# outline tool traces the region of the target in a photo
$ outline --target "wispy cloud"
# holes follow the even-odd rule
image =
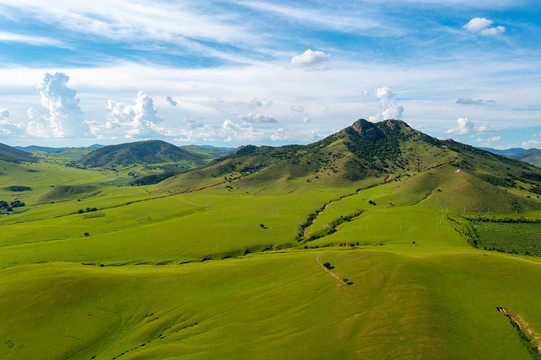
[[[0,32],[0,42],[8,42],[23,43],[36,46],[50,46],[64,48],[69,47],[61,41],[52,38],[37,36],[32,36],[20,34],[4,32]]]

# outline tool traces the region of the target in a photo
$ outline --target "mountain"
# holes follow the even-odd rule
[[[517,154],[513,154],[509,156],[511,158],[529,163],[539,167],[541,167],[541,149],[537,149],[533,148],[529,149]]]
[[[101,148],[97,148],[80,159],[78,163],[87,167],[124,166],[135,164],[150,164],[185,161],[200,165],[204,159],[201,155],[195,154],[163,141],[159,140],[149,140],[137,142],[106,146]]]
[[[23,146],[25,147],[19,146],[14,146],[16,149],[27,152],[36,151],[41,151],[51,153],[59,152],[64,150],[71,149],[68,147],[62,147],[58,148],[52,147],[48,147],[33,145],[29,145],[31,146]]]
[[[489,148],[479,147],[479,149],[494,153],[503,156],[511,157],[509,156],[519,154],[525,151],[527,149],[519,148],[513,148],[501,150],[499,149]]]
[[[25,161],[35,161],[36,159],[32,156],[26,152],[10,146],[0,143],[0,160],[17,163]]]
[[[458,210],[467,205],[469,209],[487,210],[489,201],[480,194],[490,194],[496,201],[490,206],[506,211],[517,209],[536,209],[540,206],[530,198],[541,194],[541,169],[527,164],[450,140],[438,140],[412,128],[402,121],[390,120],[374,123],[361,119],[344,129],[320,141],[307,145],[292,145],[277,147],[247,145],[239,148],[233,154],[212,161],[203,167],[169,178],[157,186],[172,192],[192,191],[212,186],[243,190],[262,191],[271,187],[288,189],[303,183],[324,187],[369,186],[402,178],[411,177],[412,192],[420,195],[415,201],[438,201],[443,198],[449,205]]]
[[[179,147],[188,151],[205,157],[211,159],[215,159],[220,157],[225,156],[231,153],[236,149],[233,148],[215,147],[208,145],[204,145],[200,146],[194,145],[188,145],[184,146]]]

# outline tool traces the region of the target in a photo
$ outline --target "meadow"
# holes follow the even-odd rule
[[[112,181],[121,178],[115,171],[79,169],[47,163],[5,165],[4,183],[26,185],[32,189],[20,194],[4,190],[2,197],[26,201],[21,213],[0,216],[0,310],[0,359],[274,359],[278,358],[409,359],[538,359],[535,348],[541,345],[541,258],[483,250],[488,241],[511,242],[536,255],[531,240],[539,231],[530,224],[476,223],[481,246],[473,248],[448,217],[480,216],[486,212],[464,210],[464,205],[450,195],[458,185],[471,192],[481,185],[475,177],[455,173],[450,166],[413,174],[388,182],[380,177],[344,186],[322,186],[303,178],[242,185],[213,176],[197,188],[185,185],[176,193],[171,179],[152,186],[111,186]],[[511,207],[504,199],[498,204],[491,199],[466,199],[472,210],[490,206],[504,216]],[[503,307],[522,322],[522,336],[498,307]],[[535,210],[515,215],[541,219]],[[517,193],[525,207],[532,203],[522,192]],[[506,238],[494,238],[493,233],[506,234]],[[330,263],[330,273],[321,264]],[[507,190],[494,187],[493,193]]]

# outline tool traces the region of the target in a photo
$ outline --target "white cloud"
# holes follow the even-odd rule
[[[531,140],[530,140],[522,142],[522,147],[526,148],[530,148],[535,147],[541,145],[541,141],[540,141],[533,139]]]
[[[239,115],[239,120],[240,120],[247,123],[278,123],[277,119],[272,116],[268,115],[263,115],[258,113],[254,114],[253,113],[249,113],[244,115]]]
[[[77,92],[66,86],[69,80],[69,76],[63,73],[56,72],[53,76],[49,73],[45,73],[43,80],[38,87],[41,97],[41,104],[44,109],[39,109],[29,108],[27,112],[29,120],[27,127],[27,132],[32,136],[48,138],[52,137],[57,138],[63,138],[67,137],[78,138],[90,137],[91,133],[88,124],[84,119],[84,114],[79,105],[80,100],[77,96]]]
[[[467,105],[485,105],[491,103],[495,103],[495,101],[493,100],[473,99],[471,98],[460,98],[456,100],[456,104]]]
[[[156,124],[163,120],[158,116],[153,103],[153,99],[143,91],[139,91],[134,105],[124,105],[120,103],[116,103],[109,99],[107,109],[109,112],[107,121],[104,129],[100,129],[100,133],[104,131],[108,132],[116,133],[126,138],[147,138],[157,136],[163,134],[163,129]]]
[[[67,46],[63,43],[55,39],[44,37],[23,35],[5,32],[0,32],[0,42],[10,42],[23,43],[36,46],[50,46],[66,48]]]
[[[488,124],[484,123],[482,125],[475,128],[475,132],[476,131],[479,133],[484,133],[494,131]]]
[[[476,140],[477,142],[490,143],[497,142],[501,140],[501,136],[495,136],[487,139],[477,138]]]
[[[322,51],[312,51],[311,49],[307,49],[303,54],[299,55],[293,56],[291,60],[291,64],[297,66],[302,66],[306,67],[311,66],[322,63],[326,61],[330,58],[330,55],[326,54]]]
[[[178,104],[178,102],[174,100],[171,96],[166,96],[166,102],[170,105],[174,107],[176,107]]]
[[[472,32],[478,32],[488,27],[493,24],[493,21],[485,18],[473,17],[465,26],[464,24],[464,28]]]
[[[250,104],[252,108],[258,108],[263,107],[267,108],[272,107],[273,103],[273,101],[267,99],[263,99],[259,98],[256,97],[256,98],[251,99]]]
[[[307,109],[304,106],[300,105],[293,105],[291,106],[290,107],[290,111],[294,113],[298,113],[302,115],[302,119],[304,123],[306,123],[310,122],[310,117],[309,117]]]
[[[494,22],[491,20],[484,18],[475,17],[470,20],[464,27],[466,29],[471,32],[477,33],[481,33],[483,35],[488,36],[492,36],[500,34],[506,31],[505,27],[501,26],[490,27]]]
[[[496,27],[488,28],[481,30],[481,34],[483,35],[490,36],[494,36],[502,33],[505,32],[506,28],[502,26],[498,26]]]
[[[246,123],[238,124],[226,119],[223,123],[220,130],[220,136],[224,137],[226,142],[237,140],[241,141],[244,140],[255,141],[261,139],[264,135],[264,133],[255,129],[250,125]]]
[[[186,119],[186,124],[185,128],[181,128],[177,130],[171,132],[167,135],[174,136],[176,141],[186,142],[205,141],[214,141],[217,134],[215,130],[206,124],[201,121],[190,119]]]
[[[474,130],[474,123],[467,118],[465,117],[463,118],[458,118],[456,122],[457,122],[457,126],[456,128],[447,130],[447,134],[452,135],[464,135],[468,134]]]
[[[9,120],[10,112],[6,109],[0,109],[0,135],[5,136],[22,135],[26,132],[22,123],[15,123]]]
[[[289,133],[285,130],[283,128],[279,128],[276,132],[271,135],[271,140],[276,141],[280,140],[284,140],[289,139]]]
[[[392,119],[401,119],[404,110],[403,106],[397,103],[394,98],[395,94],[387,87],[381,87],[376,90],[376,95],[380,100],[382,111],[374,116],[369,116],[369,121],[375,122],[383,120]]]

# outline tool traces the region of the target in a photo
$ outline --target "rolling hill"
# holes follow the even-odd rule
[[[21,212],[0,215],[0,339],[0,359],[308,359],[539,359],[541,343],[541,169],[452,141],[433,139],[400,121],[368,122],[361,119],[349,127],[313,144],[276,147],[243,146],[233,153],[155,184],[143,186],[113,186],[108,180],[122,177],[115,169],[69,167],[41,160],[37,163],[4,165],[0,176],[14,184],[28,184],[33,190]],[[5,192],[3,196],[10,201],[24,195]]]
[[[394,120],[373,123],[360,119],[352,125],[320,141],[304,146],[299,145],[276,147],[245,146],[238,149],[233,154],[213,161],[202,167],[168,179],[159,184],[160,188],[174,192],[190,191],[211,186],[222,186],[231,189],[267,188],[300,181],[320,186],[350,186],[354,184],[371,185],[386,182],[412,174],[426,174],[418,178],[428,177],[423,186],[429,193],[441,191],[440,185],[464,193],[462,200],[454,201],[456,208],[462,202],[466,206],[478,191],[499,192],[507,200],[500,203],[502,208],[511,208],[511,203],[521,208],[537,207],[527,196],[537,196],[541,188],[541,169],[530,165],[450,140],[438,140],[411,128],[405,122]],[[431,170],[436,174],[448,174],[444,176],[429,176]],[[462,176],[456,176],[455,170]]]
[[[185,161],[200,165],[203,161],[203,157],[163,141],[157,140],[139,141],[138,142],[107,146],[95,150],[89,153],[79,160],[78,163],[84,166],[89,167],[122,166],[126,166],[136,164],[152,164],[174,162]]]
[[[518,160],[526,162],[532,164],[536,166],[541,167],[541,149],[537,149],[533,148],[524,151],[520,153],[511,155],[508,157]]]
[[[10,146],[0,143],[0,160],[9,162],[16,163],[27,161],[35,161],[36,159],[32,156],[26,152],[22,151]]]

